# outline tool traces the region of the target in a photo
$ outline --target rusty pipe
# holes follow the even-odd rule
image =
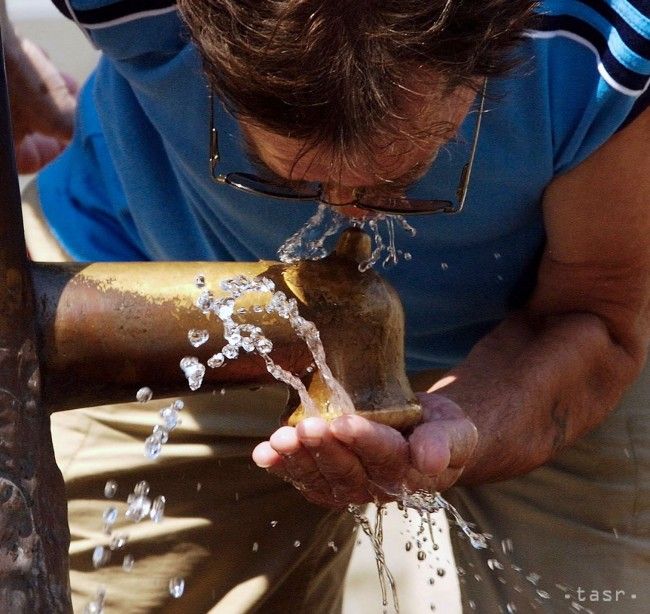
[[[136,389],[147,384],[160,396],[187,392],[187,384],[178,365],[182,356],[195,355],[204,363],[224,345],[222,322],[212,314],[205,316],[194,305],[199,292],[193,282],[198,274],[203,275],[217,298],[221,281],[239,275],[267,277],[289,297],[297,300],[301,314],[316,323],[333,373],[350,395],[357,410],[376,420],[401,428],[419,421],[420,410],[404,372],[402,308],[396,294],[380,276],[373,272],[359,273],[358,262],[369,256],[369,238],[359,231],[349,230],[343,235],[335,252],[321,261],[303,261],[288,265],[267,261],[255,263],[162,263],[33,264],[44,393],[47,407],[52,410],[133,400]],[[332,416],[328,392],[317,375],[307,373],[313,357],[285,320],[265,312],[255,313],[252,305],[268,301],[269,296],[245,295],[236,305],[247,310],[245,321],[260,326],[274,343],[273,360],[305,379],[324,416]],[[232,383],[257,383],[271,379],[259,355],[240,353],[240,358],[217,369],[207,369],[204,387]],[[190,347],[187,337],[188,329],[208,329],[211,341],[199,348]],[[289,422],[294,423],[302,417],[302,407],[295,407]]]
[[[18,179],[15,162],[3,46],[0,32],[0,467],[0,612],[23,613],[45,612],[55,613],[72,611],[69,592],[67,548],[69,541],[66,504],[62,477],[55,462],[50,433],[48,413],[41,410],[39,364],[37,353],[31,277],[25,248]]]

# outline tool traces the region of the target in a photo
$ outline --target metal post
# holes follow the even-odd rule
[[[0,612],[23,613],[45,613],[72,612],[69,591],[67,548],[69,541],[63,480],[54,459],[48,415],[42,410],[40,400],[40,376],[36,345],[32,285],[24,239],[20,197],[10,117],[9,100],[2,42],[0,36]]]

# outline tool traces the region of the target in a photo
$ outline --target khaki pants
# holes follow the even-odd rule
[[[72,580],[76,612],[92,597],[99,584],[107,586],[107,611],[201,614],[205,612],[328,613],[340,610],[342,584],[354,537],[351,517],[310,506],[296,491],[254,467],[249,460],[253,444],[273,430],[286,398],[281,387],[268,387],[261,390],[229,389],[225,395],[207,395],[188,402],[182,426],[175,430],[156,463],[143,458],[143,441],[157,420],[158,402],[79,410],[53,416],[52,425],[57,457],[67,483],[70,511]],[[492,535],[488,551],[476,551],[452,527],[452,536],[465,611],[482,613],[591,611],[605,614],[650,612],[650,370],[649,366],[609,420],[554,461],[521,478],[474,488],[454,488],[445,495],[478,530]],[[117,480],[120,517],[115,533],[125,530],[130,536],[126,547],[113,553],[109,565],[94,571],[91,562],[93,547],[106,542],[100,517],[110,502],[103,497],[103,486],[108,479]],[[138,480],[149,481],[153,495],[167,496],[167,519],[158,525],[146,520],[136,526],[124,521],[125,498]],[[33,259],[54,260],[66,257],[42,220],[33,186],[24,195],[30,221],[40,227],[37,241],[26,239]],[[186,578],[185,595],[175,601],[167,591],[168,580],[175,575]],[[131,573],[121,570],[122,556],[133,553],[136,562]]]
[[[647,614],[650,609],[650,364],[642,375],[608,419],[594,431],[546,465],[520,478],[468,489],[458,487],[447,494],[451,502],[482,531],[492,535],[489,551],[476,551],[452,529],[452,540],[457,561],[465,573],[459,577],[465,611],[472,611],[472,601],[479,613],[505,612],[508,603],[521,612],[551,612],[580,611],[572,603],[597,613]]]

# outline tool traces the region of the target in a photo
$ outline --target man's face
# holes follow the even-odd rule
[[[266,172],[266,176],[284,184],[319,183],[323,186],[324,200],[337,205],[354,201],[354,190],[360,188],[369,189],[385,195],[401,195],[409,185],[424,175],[444,144],[453,138],[469,110],[476,95],[473,89],[462,87],[444,97],[430,93],[409,95],[400,113],[403,118],[392,132],[396,135],[373,144],[372,154],[339,156],[328,146],[323,145],[305,149],[305,141],[277,134],[255,124],[243,122],[243,128],[251,156]],[[340,210],[353,217],[363,215],[361,210],[351,207]]]

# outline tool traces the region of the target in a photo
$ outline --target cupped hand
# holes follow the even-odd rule
[[[402,499],[406,493],[421,491],[435,492],[445,490],[458,480],[476,447],[478,437],[476,429],[457,404],[441,395],[427,393],[419,395],[423,408],[423,420],[407,438],[396,430],[355,415],[342,416],[329,423],[320,418],[307,418],[294,427],[281,427],[266,441],[258,445],[253,452],[253,459],[257,465],[294,484],[309,501],[329,507],[341,508],[350,504],[379,503]]]
[[[62,151],[72,137],[78,88],[76,83],[72,78],[58,70],[42,49],[27,39],[12,37],[7,46],[7,71],[17,163],[19,173],[33,173],[48,163]]]

